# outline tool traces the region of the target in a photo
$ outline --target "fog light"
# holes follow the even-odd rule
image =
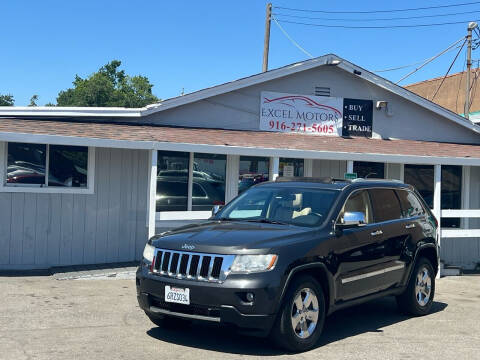
[[[246,298],[248,302],[253,302],[254,298],[254,294],[249,292],[247,293],[246,294]]]

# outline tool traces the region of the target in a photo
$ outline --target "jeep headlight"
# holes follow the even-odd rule
[[[147,243],[144,249],[143,254],[143,258],[149,262],[152,263],[153,261],[155,249],[155,247]]]
[[[271,254],[267,255],[237,255],[231,267],[231,273],[246,273],[266,271],[273,269],[277,261],[277,255]]]

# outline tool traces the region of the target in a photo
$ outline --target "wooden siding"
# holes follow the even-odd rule
[[[53,266],[129,261],[140,259],[147,236],[146,216],[147,212],[148,152],[140,150],[96,148],[95,190],[93,195],[76,194],[0,193],[0,269],[13,269],[46,268]]]

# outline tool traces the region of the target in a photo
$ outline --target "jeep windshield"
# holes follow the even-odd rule
[[[335,190],[310,188],[302,189],[291,187],[279,187],[262,186],[250,189],[242,194],[223,208],[213,219],[227,221],[242,221],[266,223],[281,224],[288,224],[300,226],[307,226],[311,227],[320,225],[325,219],[333,203],[339,192]]]

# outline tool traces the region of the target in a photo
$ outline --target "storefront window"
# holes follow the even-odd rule
[[[302,159],[284,158],[280,158],[279,161],[279,176],[290,177],[303,177],[304,175],[304,160]]]
[[[442,209],[461,209],[461,194],[462,174],[462,170],[461,166],[445,165],[442,168],[442,172],[441,205]],[[460,228],[460,218],[441,218],[441,228]]]
[[[267,181],[269,177],[269,157],[262,157],[240,156],[239,176],[239,180],[238,193],[241,193],[253,185],[262,182]]]
[[[87,188],[88,147],[78,146],[49,145],[41,144],[12,143],[8,143],[7,150],[8,157],[7,166],[7,173],[6,186],[39,187],[64,187]],[[46,170],[48,167],[48,182],[46,176]]]
[[[358,178],[377,178],[381,179],[385,178],[384,169],[385,168],[384,163],[374,162],[364,162],[354,161],[353,172],[356,173]]]
[[[157,165],[157,182],[156,205],[156,211],[187,211],[188,191],[189,152],[159,151]]]
[[[195,153],[194,158],[193,188],[192,191],[192,210],[197,211],[207,211],[211,210],[213,205],[223,205],[225,202],[225,189],[226,167],[226,155],[206,154],[199,154]]]
[[[76,146],[69,146],[51,145],[49,151],[49,165],[48,186],[82,187],[87,188],[87,176],[88,150],[86,147]]]
[[[404,182],[413,186],[414,186],[421,195],[429,207],[433,209],[434,178],[434,165],[420,165],[406,164],[404,167]]]
[[[441,189],[441,209],[461,209],[461,197],[462,171],[461,166],[443,165],[441,168],[441,180],[442,184]],[[406,164],[405,169],[404,178],[405,182],[414,186],[422,196],[430,208],[433,208],[434,180],[434,165],[414,165]],[[441,227],[460,227],[460,218],[441,218]]]
[[[8,185],[22,186],[22,184],[35,185],[41,186],[46,184],[45,174],[46,164],[46,158],[47,146],[42,144],[12,143],[8,143],[7,177],[6,181]]]

